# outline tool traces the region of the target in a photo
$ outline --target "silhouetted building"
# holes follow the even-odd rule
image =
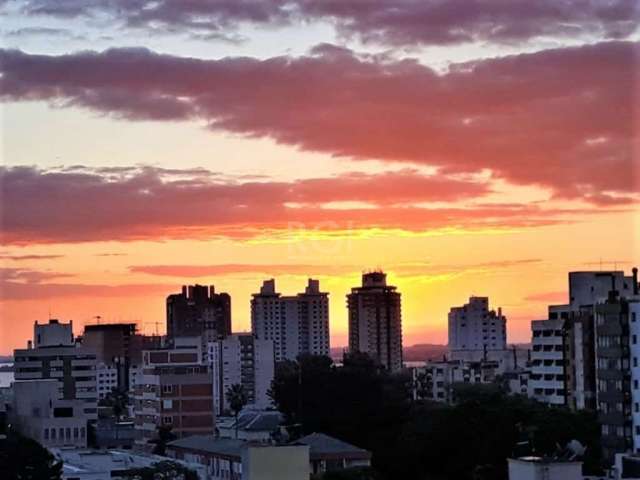
[[[401,296],[394,286],[387,286],[386,281],[386,274],[380,271],[362,274],[362,287],[353,288],[347,296],[349,315],[349,348],[351,352],[360,352],[367,353],[372,358],[391,371],[399,371],[402,367],[402,336],[401,313]]]
[[[111,378],[114,369],[117,377],[116,385],[119,390],[129,390],[134,386],[130,384],[131,368],[142,364],[142,351],[161,347],[161,337],[137,334],[137,327],[135,323],[117,323],[115,324],[104,324],[86,325],[82,338],[82,345],[96,353],[99,373],[98,378],[98,390],[100,394],[100,372],[103,376],[108,374],[110,378],[103,378],[102,387],[114,385]]]
[[[182,293],[169,295],[166,300],[167,324],[167,336],[170,340],[179,337],[187,337],[198,336],[202,338],[204,346],[208,342],[217,340],[225,337],[231,333],[231,297],[226,293],[215,294],[214,286],[193,285],[193,286],[182,286]]]

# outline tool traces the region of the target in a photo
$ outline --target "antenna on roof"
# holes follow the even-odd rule
[[[103,318],[99,315],[97,315],[93,317],[96,321],[96,324],[99,325],[100,325],[100,320]]]
[[[156,321],[154,322],[145,322],[144,324],[145,326],[150,324],[155,326],[155,335],[158,336],[159,336],[158,325],[160,325],[161,322]]]

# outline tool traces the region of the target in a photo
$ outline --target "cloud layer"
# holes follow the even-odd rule
[[[640,20],[640,10],[635,0],[616,0],[604,2],[597,0],[450,0],[416,0],[378,1],[344,0],[337,1],[311,0],[86,0],[26,0],[19,2],[5,0],[5,4],[18,6],[22,13],[31,16],[45,16],[63,18],[109,18],[116,26],[165,33],[187,33],[200,38],[239,41],[238,30],[243,23],[272,28],[284,25],[303,25],[315,22],[331,22],[343,36],[354,36],[364,42],[395,46],[466,44],[472,42],[489,42],[501,44],[517,44],[539,39],[558,38],[625,39],[636,30]]]
[[[429,176],[410,169],[376,174],[353,173],[330,177],[283,182],[271,181],[223,181],[205,176],[188,177],[177,171],[167,174],[165,170],[148,167],[125,169],[124,173],[110,174],[85,168],[68,171],[52,171],[29,167],[0,167],[0,184],[4,201],[2,242],[6,244],[28,244],[66,242],[176,238],[202,238],[223,237],[243,239],[282,234],[289,235],[342,231],[366,228],[401,229],[416,232],[445,228],[473,229],[513,228],[553,224],[585,211],[544,208],[537,205],[497,204],[481,203],[482,196],[489,191],[487,184],[437,175]],[[445,206],[432,206],[434,202],[446,201]]]
[[[83,52],[58,56],[32,55],[14,50],[0,53],[2,98],[6,101],[47,100],[59,106],[82,107],[129,120],[204,120],[211,129],[258,137],[268,137],[302,149],[357,159],[418,163],[438,167],[446,174],[491,171],[494,176],[518,184],[538,185],[550,189],[559,197],[584,199],[603,205],[630,202],[638,187],[634,173],[634,152],[639,148],[637,94],[639,87],[638,43],[612,42],[453,65],[445,75],[411,61],[394,61],[374,56],[363,57],[333,45],[318,45],[309,56],[293,58],[201,60],[157,54],[145,49],[114,49],[103,52]]]

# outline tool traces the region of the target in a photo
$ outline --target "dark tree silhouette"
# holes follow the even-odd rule
[[[164,456],[166,451],[166,444],[178,438],[172,431],[171,426],[166,426],[165,425],[157,427],[157,437],[150,442],[155,444],[155,446],[152,453]]]
[[[248,397],[245,391],[243,386],[239,384],[234,384],[229,387],[225,393],[227,401],[229,404],[230,408],[234,415],[235,419],[235,434],[236,440],[238,437],[238,417],[240,412],[248,402]]]
[[[0,439],[0,477],[4,480],[58,480],[62,478],[62,462],[58,462],[46,449],[37,442],[29,438],[22,436],[9,428],[5,439]]]

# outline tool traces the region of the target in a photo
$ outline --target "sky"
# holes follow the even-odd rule
[[[231,294],[233,331],[250,330],[250,298],[269,277],[283,294],[300,293],[311,276],[330,294],[331,346],[347,345],[346,295],[366,270],[383,269],[402,294],[404,344],[446,343],[447,312],[473,295],[485,296],[508,317],[508,342],[528,342],[530,320],[545,318],[547,306],[567,301],[567,272],[576,270],[625,269],[640,264],[640,8],[635,0],[400,0],[377,2],[362,0],[0,0],[0,120],[1,124],[0,207],[0,355],[22,346],[32,337],[33,321],[73,320],[77,335],[99,315],[103,322],[137,322],[142,333],[165,332],[165,297],[185,284],[204,283]]]

